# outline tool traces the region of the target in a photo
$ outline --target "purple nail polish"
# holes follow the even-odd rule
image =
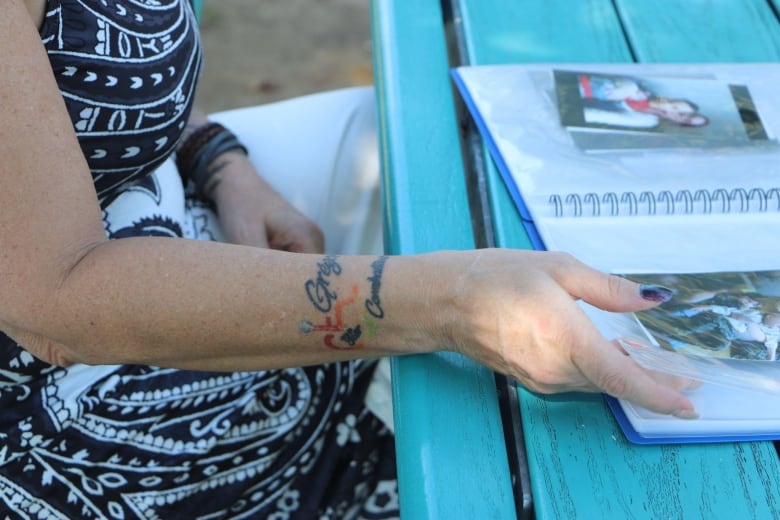
[[[639,291],[642,298],[649,301],[664,303],[672,299],[673,293],[671,289],[658,285],[640,285]]]

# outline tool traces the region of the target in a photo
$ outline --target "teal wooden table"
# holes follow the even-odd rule
[[[766,0],[372,0],[372,16],[388,250],[392,255],[489,246],[528,248],[530,244],[511,201],[491,161],[454,94],[448,72],[453,65],[522,62],[714,62],[777,61],[780,56],[780,29],[775,2]],[[625,440],[600,395],[537,396],[522,389],[506,388],[490,371],[452,353],[398,358],[393,364],[400,495],[403,519],[432,518],[657,519],[780,519],[780,464],[772,443],[634,446]]]

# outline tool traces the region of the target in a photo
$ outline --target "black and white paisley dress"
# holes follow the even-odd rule
[[[229,518],[307,519],[328,518],[390,518],[398,515],[392,435],[365,408],[363,400],[374,366],[360,362],[249,373],[216,373],[181,371],[145,366],[73,366],[63,369],[40,362],[0,333],[0,508],[4,518],[210,519]],[[156,173],[173,149],[188,117],[201,61],[197,30],[189,5],[181,0],[50,0],[41,36],[95,181],[109,238],[150,235],[214,238],[204,220],[214,217],[198,202],[185,197],[180,181]]]

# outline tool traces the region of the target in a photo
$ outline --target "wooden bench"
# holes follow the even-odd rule
[[[470,126],[449,79],[448,70],[452,65],[518,62],[690,62],[777,61],[780,56],[780,26],[772,0],[711,1],[699,0],[414,0],[372,0],[372,16],[388,247],[390,254],[418,253],[443,248],[458,249],[484,246],[529,248],[529,241],[490,158]],[[510,418],[516,410],[505,410],[502,389],[490,372],[452,353],[396,359],[393,366],[400,494],[403,518],[506,518],[534,516],[541,519],[707,518],[712,519],[780,518],[780,462],[771,442],[654,446],[635,446],[626,442],[600,395],[537,396],[519,388],[519,414],[522,420],[521,449],[517,451],[517,438],[507,443],[501,415]],[[511,435],[521,430],[514,425],[505,432]],[[527,475],[521,462],[527,454]]]
[[[438,1],[387,1],[372,2],[372,11],[376,81],[379,107],[382,170],[386,173],[384,184],[388,251],[393,254],[417,253],[440,249],[469,249],[475,246],[465,184],[454,104],[448,73],[448,58],[442,14]],[[400,404],[395,415],[396,428],[404,433],[397,438],[399,472],[403,475],[403,518],[512,518],[515,510],[493,373],[457,355],[441,354],[429,356],[415,356],[394,360],[394,400]],[[438,462],[450,458],[468,463],[452,467]],[[443,436],[433,433],[445,427],[459,435]],[[462,501],[448,500],[460,494]],[[440,400],[424,396],[443,396]]]

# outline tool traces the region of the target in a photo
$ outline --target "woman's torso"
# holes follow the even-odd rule
[[[125,185],[155,170],[173,150],[189,117],[201,64],[201,52],[196,23],[187,0],[158,0],[154,2],[120,2],[113,0],[26,0],[34,19],[39,22],[41,36],[84,154],[90,167],[101,202],[104,208]]]

